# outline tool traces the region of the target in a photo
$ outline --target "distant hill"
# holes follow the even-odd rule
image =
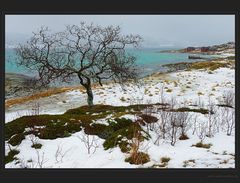
[[[230,53],[235,53],[235,43],[233,42],[229,42],[227,43],[216,45],[209,46],[195,47],[188,47],[183,49],[175,50],[165,50],[159,52],[163,53],[184,53],[201,54],[213,54]]]

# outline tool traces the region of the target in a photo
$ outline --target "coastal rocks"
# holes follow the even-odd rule
[[[173,72],[181,70],[184,70],[190,68],[192,65],[192,63],[186,62],[179,62],[181,63],[168,64],[162,65],[162,67],[166,67],[168,70],[168,72]]]
[[[33,83],[34,79],[31,77],[21,74],[10,73],[6,73],[5,76],[5,99],[9,99],[9,98],[26,96],[34,92],[34,88]]]
[[[160,52],[162,53],[191,53],[206,54],[210,55],[215,54],[221,54],[223,52],[234,53],[235,51],[235,43],[233,42],[228,42],[228,43],[216,45],[211,46],[193,47],[188,47],[183,49],[177,50],[164,50]]]
[[[205,59],[205,58],[198,55],[190,55],[189,54],[188,59]]]

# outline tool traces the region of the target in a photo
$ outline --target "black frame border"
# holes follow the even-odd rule
[[[1,59],[0,66],[1,71],[0,74],[2,74],[0,78],[1,86],[1,138],[1,154],[3,158],[0,158],[1,164],[1,176],[6,177],[10,180],[14,177],[10,177],[15,174],[17,176],[14,178],[27,176],[31,177],[36,176],[40,181],[45,179],[39,174],[48,174],[52,177],[59,177],[59,180],[67,180],[66,176],[76,176],[74,177],[82,176],[91,180],[95,178],[99,180],[105,177],[117,178],[120,181],[127,181],[126,177],[137,180],[135,177],[138,177],[138,180],[146,181],[155,178],[167,181],[185,179],[189,176],[189,182],[196,181],[204,182],[209,181],[226,182],[230,183],[239,179],[238,173],[240,169],[239,164],[239,140],[240,136],[239,132],[240,124],[236,122],[235,135],[235,168],[233,169],[183,169],[111,169],[40,169],[42,170],[34,169],[27,170],[21,169],[4,169],[4,158],[5,144],[4,139],[4,123],[3,123],[5,116],[4,108],[5,104],[5,51],[5,15],[16,14],[53,14],[59,14],[63,15],[70,14],[72,15],[77,14],[110,14],[146,14],[157,15],[161,14],[166,15],[174,14],[185,15],[212,14],[216,15],[225,14],[235,15],[235,46],[236,44],[235,55],[236,60],[235,81],[236,84],[235,91],[237,95],[239,88],[238,80],[239,76],[238,72],[239,64],[239,34],[240,14],[237,10],[217,11],[198,11],[200,10],[192,11],[163,11],[159,10],[149,11],[105,11],[107,10],[99,11],[88,10],[80,11],[38,11],[23,11],[5,10],[1,12],[1,22],[2,26],[1,33],[1,51],[0,55]],[[236,109],[239,107],[239,99],[236,95]],[[237,109],[236,112],[237,119],[239,119],[239,112]],[[188,180],[184,181],[188,183]]]

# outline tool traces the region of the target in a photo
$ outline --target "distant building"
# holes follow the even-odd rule
[[[209,51],[209,47],[201,47],[201,52],[208,52]]]
[[[196,48],[194,47],[187,47],[186,50],[188,52],[194,51]]]

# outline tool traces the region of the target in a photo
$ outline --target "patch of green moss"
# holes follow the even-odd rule
[[[209,110],[207,109],[202,108],[198,109],[193,109],[185,107],[181,107],[183,108],[174,109],[173,111],[178,112],[195,112],[204,114],[208,114],[209,112]]]
[[[97,135],[100,137],[105,139],[112,135],[113,132],[123,127],[127,126],[132,122],[118,118],[116,118],[116,124],[109,123],[109,126],[103,125],[92,124],[92,121],[105,118],[109,114],[123,114],[130,113],[135,112],[133,113],[139,112],[150,105],[142,105],[119,106],[101,105],[96,105],[92,107],[84,106],[74,109],[69,110],[65,113],[61,115],[46,115],[28,116],[24,116],[14,120],[10,122],[5,125],[5,140],[11,144],[16,145],[20,144],[25,137],[24,136],[29,134],[33,134],[38,137],[44,139],[53,139],[67,137],[74,133],[80,131],[83,127],[87,134]],[[32,128],[35,130],[29,131],[25,131],[26,128]],[[41,128],[36,128],[36,126],[41,126]]]
[[[64,123],[58,122],[57,123],[51,122],[53,123],[49,123],[45,128],[40,129],[39,134],[39,138],[46,139],[53,139],[67,137],[71,135],[73,133],[77,132],[81,130],[81,124],[79,123],[67,123],[67,125],[66,126],[64,121]]]
[[[109,127],[113,129],[115,131],[129,126],[133,125],[133,124],[132,120],[124,118],[115,118],[113,122],[113,120],[109,120],[108,123],[109,123]]]
[[[21,143],[24,138],[25,140],[25,137],[23,133],[19,133],[21,134],[16,134],[12,136],[8,142],[10,144],[13,146],[19,145]]]
[[[32,134],[33,134],[43,139],[54,139],[60,137],[64,137],[69,136],[73,133],[77,132],[81,130],[81,125],[84,123],[91,123],[92,119],[86,116],[86,115],[79,117],[80,116],[68,115],[40,115],[38,116],[24,116],[6,124],[5,127],[5,138],[7,141],[8,139],[10,144],[19,144],[23,140],[25,135]],[[25,132],[25,129],[30,127],[35,127],[33,131],[29,131]],[[36,126],[45,126],[42,128],[36,128]]]
[[[41,149],[42,145],[43,144],[37,143],[35,144],[34,144],[30,147],[37,149]]]
[[[87,106],[82,106],[78,108],[72,109],[69,110],[65,112],[65,114],[78,115],[90,114],[97,113],[110,114],[120,112],[125,112],[127,110],[135,110],[137,111],[145,108],[150,105],[147,105],[142,104],[140,105],[136,105],[124,106],[120,106],[102,105],[95,105],[91,107]]]
[[[109,131],[108,132],[107,126],[103,124],[93,124],[89,125],[84,128],[84,132],[89,135],[95,135],[99,136],[99,137],[104,139],[108,137],[108,133],[112,133]]]
[[[15,160],[16,160],[18,159],[14,156],[18,154],[19,154],[20,151],[16,150],[17,149],[12,149],[12,151],[11,149],[6,157],[5,155],[5,164],[6,164]]]
[[[121,141],[119,144],[119,148],[121,149],[121,152],[126,153],[130,151],[131,149],[130,144],[129,143],[125,141]]]
[[[139,124],[131,122],[131,120],[123,118],[119,119],[114,119],[118,122],[116,124],[112,123],[110,124],[110,128],[113,129],[114,132],[107,138],[103,144],[105,150],[109,149],[121,144],[126,146],[127,144],[126,139],[131,140],[134,136],[135,130],[141,131],[140,141],[142,141],[145,139],[149,139],[149,134],[143,130]],[[122,144],[123,142],[125,144]]]

